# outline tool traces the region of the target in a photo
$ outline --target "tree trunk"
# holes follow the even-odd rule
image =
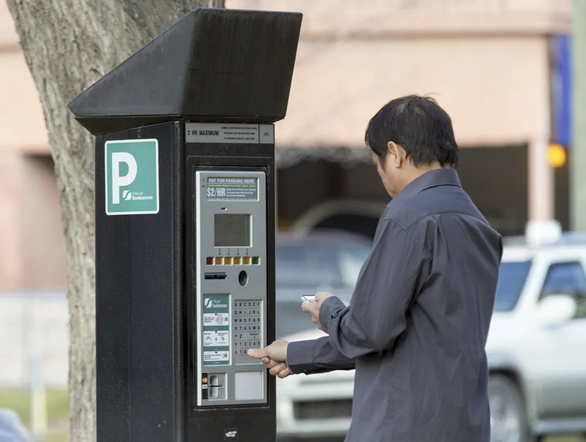
[[[94,213],[94,192],[93,139],[74,119],[66,106],[69,101],[189,11],[199,6],[223,7],[225,0],[97,0],[93,1],[65,0],[40,1],[32,0],[7,0],[10,10],[14,18],[26,59],[39,92],[44,111],[61,199],[62,217],[66,238],[69,307],[70,313],[70,365],[69,378],[70,400],[70,442],[95,441],[95,328]]]

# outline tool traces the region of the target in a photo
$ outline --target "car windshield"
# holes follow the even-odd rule
[[[515,308],[524,286],[531,266],[531,261],[510,261],[501,263],[499,274],[494,310],[496,312],[506,312],[511,311]]]
[[[349,302],[361,268],[370,251],[371,245],[369,241],[356,240],[346,235],[314,235],[302,238],[284,238],[277,242],[276,253],[276,286],[277,292],[276,315],[276,334],[278,338],[287,336],[301,331],[315,329],[307,314],[303,313],[300,308],[301,294],[313,294],[319,291],[326,291],[337,295],[345,302]]]
[[[298,244],[278,245],[277,250],[277,287],[295,287],[311,289],[317,289],[323,286],[335,288],[345,287],[352,289],[356,283],[360,270],[370,251],[369,246],[348,242],[341,242],[325,246],[321,244]]]
[[[370,252],[370,247],[354,245],[353,247],[344,248],[340,248],[338,259],[339,267],[340,265],[341,276],[344,282],[345,286],[353,288],[356,284],[362,267]]]
[[[332,283],[337,276],[331,272],[324,272],[323,252],[321,246],[307,245],[301,246],[295,244],[291,245],[277,245],[276,266],[277,286],[312,287],[318,286],[323,282]]]

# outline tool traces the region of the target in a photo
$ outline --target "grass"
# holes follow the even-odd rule
[[[45,438],[45,442],[68,442],[68,436],[66,432],[57,432],[55,433],[50,433],[48,434],[46,440]]]
[[[30,420],[30,399],[28,390],[0,390],[0,408],[8,408],[17,412],[22,420],[26,425]],[[47,390],[46,394],[47,408],[47,418],[49,422],[60,421],[67,421],[69,416],[69,403],[68,392],[65,390]]]
[[[546,438],[545,442],[581,442],[586,441],[586,439],[577,435],[575,436],[554,436]]]
[[[45,442],[67,442],[67,424],[69,417],[69,399],[67,390],[47,390],[46,393],[48,432]],[[30,393],[26,390],[0,390],[0,408],[6,408],[14,410],[20,417],[22,422],[30,429]]]

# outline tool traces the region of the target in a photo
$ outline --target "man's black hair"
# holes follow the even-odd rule
[[[406,152],[413,165],[417,167],[431,164],[437,161],[442,167],[449,166],[456,167],[458,162],[458,147],[456,143],[450,117],[436,102],[433,98],[414,95],[409,95],[392,100],[379,110],[375,116],[369,121],[365,135],[365,142],[380,159],[384,160],[388,151],[387,146],[388,142],[392,141],[401,146]]]

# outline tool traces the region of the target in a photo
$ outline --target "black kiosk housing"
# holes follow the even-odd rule
[[[285,117],[302,16],[298,13],[209,9],[193,10],[69,103],[75,118],[96,137],[95,146],[97,436],[98,442],[218,442],[228,440],[244,442],[271,442],[276,439],[275,382],[261,364],[246,355],[246,349],[271,343],[275,333],[275,204],[274,122]]]

